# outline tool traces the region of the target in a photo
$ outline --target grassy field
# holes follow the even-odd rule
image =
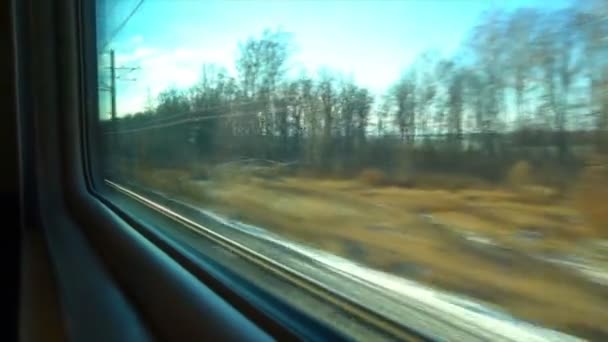
[[[594,283],[573,271],[559,267],[542,260],[542,256],[579,255],[585,241],[597,239],[597,231],[578,210],[574,194],[557,195],[550,189],[534,186],[493,185],[481,184],[470,187],[451,189],[418,182],[418,186],[409,188],[388,185],[362,178],[343,180],[277,175],[265,176],[237,173],[224,173],[201,180],[194,180],[190,171],[145,169],[136,173],[139,182],[165,191],[240,220],[259,225],[291,239],[329,251],[367,265],[433,286],[461,293],[501,307],[516,316],[567,332],[594,339],[608,339],[608,287]]]

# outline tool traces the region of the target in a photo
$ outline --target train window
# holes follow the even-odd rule
[[[415,331],[432,338],[461,339],[567,340],[608,338],[608,229],[608,76],[608,8],[603,1],[336,1],[106,1],[97,1],[97,32],[99,144],[103,181],[115,193],[159,212],[189,229],[177,240],[205,254],[288,304],[357,339],[406,336],[403,331]],[[166,236],[180,235],[167,227]]]

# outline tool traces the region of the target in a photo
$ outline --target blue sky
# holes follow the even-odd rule
[[[295,73],[305,68],[312,76],[323,66],[352,77],[360,84],[368,87],[378,94],[384,92],[419,54],[431,48],[443,55],[453,54],[484,12],[492,8],[514,9],[520,7],[564,7],[571,1],[564,0],[543,1],[539,0],[436,0],[371,0],[286,0],[282,1],[242,0],[221,1],[209,0],[145,0],[141,7],[107,44],[106,49],[114,48],[118,66],[142,68],[118,80],[118,114],[138,111],[144,107],[148,93],[152,98],[168,86],[187,87],[197,82],[203,63],[214,63],[225,67],[233,74],[239,42],[260,34],[266,28],[281,29],[292,34],[293,52],[289,68]],[[109,0],[99,14],[101,42],[107,41],[108,37],[132,10],[140,0]],[[106,67],[109,63],[108,55],[101,54],[100,67]]]

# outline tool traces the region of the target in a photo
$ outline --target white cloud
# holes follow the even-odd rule
[[[120,104],[120,108],[117,108],[120,115],[131,113],[135,113],[141,111],[144,107],[145,109],[145,99],[136,97],[138,98],[132,97],[134,98],[127,98],[122,102]]]
[[[163,50],[142,46],[127,54],[116,54],[118,66],[125,66],[140,67],[140,70],[134,71],[129,77],[135,78],[135,81],[129,81],[119,82],[118,86],[117,107],[119,114],[132,113],[144,109],[148,93],[155,98],[163,90],[171,86],[179,88],[186,88],[195,84],[199,80],[202,64],[215,64],[225,67],[229,73],[234,73],[234,50],[213,50],[202,48],[182,48],[174,50]]]
[[[159,50],[153,48],[145,47],[139,47],[128,53],[121,53],[120,51],[116,53],[116,63],[120,65],[121,64],[140,61],[159,53]]]

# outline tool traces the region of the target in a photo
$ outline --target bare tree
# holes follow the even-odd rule
[[[441,63],[440,68],[440,74],[439,78],[444,85],[445,91],[445,101],[444,105],[447,109],[446,122],[448,139],[451,147],[459,147],[462,141],[463,127],[463,113],[464,101],[463,97],[464,91],[464,70],[457,66],[456,62],[448,60]]]
[[[486,102],[482,112],[481,125],[481,129],[485,137],[484,143],[486,152],[491,155],[496,154],[496,137],[499,126],[499,119],[504,105],[505,65],[507,39],[505,19],[505,13],[498,11],[494,11],[487,14],[480,24],[473,29],[471,44],[476,60],[477,67],[483,82],[482,92]]]
[[[290,52],[289,37],[286,33],[279,31],[275,31],[265,30],[260,38],[250,38],[246,42],[239,45],[239,50],[240,54],[236,61],[236,66],[242,81],[244,94],[247,98],[260,100],[266,103],[263,112],[263,134],[268,135],[273,135],[275,126],[285,125],[286,119],[282,117],[285,113],[281,112],[277,115],[274,102],[277,86],[281,80],[286,70],[287,61]],[[277,129],[285,131],[285,127],[280,127]]]
[[[414,76],[412,73],[408,73],[397,83],[393,90],[394,98],[396,103],[395,122],[399,130],[401,141],[412,143],[415,135],[416,113],[416,85]]]
[[[511,75],[515,98],[515,106],[518,120],[521,126],[527,125],[528,118],[524,111],[525,96],[531,82],[532,82],[530,72],[532,67],[533,57],[531,46],[533,45],[534,32],[540,16],[537,10],[529,8],[523,8],[515,11],[510,17],[507,24],[507,30],[506,34],[511,38],[512,45],[507,44],[508,52],[508,70]]]
[[[358,88],[355,97],[356,107],[355,116],[355,149],[360,159],[362,155],[365,155],[366,147],[366,137],[370,112],[373,104],[374,99],[366,88]],[[359,160],[359,165],[364,161]]]
[[[323,139],[322,158],[321,156],[323,166],[328,168],[332,152],[332,132],[334,117],[334,112],[337,100],[337,95],[335,83],[335,78],[327,71],[323,71],[320,77],[320,81],[318,87],[318,91],[322,109],[323,117]]]

